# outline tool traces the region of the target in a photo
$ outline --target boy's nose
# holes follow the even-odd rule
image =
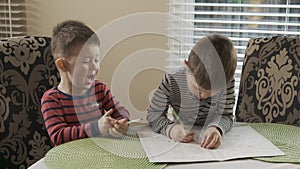
[[[91,69],[97,69],[99,67],[99,63],[96,62],[92,62],[90,66]]]

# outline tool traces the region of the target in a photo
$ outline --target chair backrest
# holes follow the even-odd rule
[[[288,124],[298,126],[300,126],[300,44],[300,39],[295,37],[277,36],[275,37],[270,37],[250,39],[246,49],[241,78],[238,100],[235,113],[237,121],[244,122],[256,122],[279,123]]]
[[[59,82],[59,75],[50,51],[50,43],[51,39],[48,37],[42,37],[24,36],[15,38],[1,39],[0,42],[0,160],[1,168],[26,168],[44,156],[46,152],[53,147],[45,128],[41,110],[40,100],[44,92]]]

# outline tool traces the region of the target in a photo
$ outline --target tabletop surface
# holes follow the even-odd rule
[[[142,149],[139,144],[138,138],[134,137],[128,137],[124,140],[131,143],[126,146],[118,143],[118,139],[113,140],[108,138],[105,143],[105,138],[99,138],[100,144],[94,144],[101,148],[96,150],[96,148],[90,145],[94,143],[89,143],[90,150],[79,144],[80,140],[63,144],[52,149],[46,154],[46,157],[40,160],[29,168],[34,169],[40,168],[41,169],[49,167],[52,168],[61,168],[62,166],[65,168],[78,168],[79,165],[88,165],[94,168],[97,167],[101,168],[101,165],[108,166],[115,168],[120,165],[126,168],[136,166],[138,168],[141,166],[146,166],[149,168],[188,168],[203,167],[208,169],[213,168],[215,169],[220,168],[224,169],[228,168],[233,169],[238,167],[241,168],[253,168],[257,169],[262,168],[270,168],[274,169],[285,168],[300,168],[300,162],[296,161],[300,159],[299,143],[300,131],[298,127],[283,125],[262,123],[264,124],[251,124],[253,128],[271,141],[275,141],[275,145],[282,149],[286,149],[284,153],[288,152],[288,158],[271,158],[273,157],[265,158],[256,158],[259,160],[249,159],[242,159],[219,162],[184,163],[160,164],[154,164],[149,162]],[[148,130],[147,126],[138,126],[131,129],[132,133],[142,130]],[[99,156],[95,157],[90,157],[96,159],[89,161],[88,159],[90,154]],[[296,149],[299,153],[286,151],[292,149]],[[290,144],[290,146],[283,147],[282,144]],[[104,156],[108,159],[101,158],[101,156]],[[67,146],[69,152],[65,151]],[[85,152],[82,154],[78,154],[78,152]],[[77,144],[81,146],[78,147],[74,146]],[[86,140],[81,139],[81,142],[86,141]],[[286,162],[298,162],[296,163],[288,163]],[[92,151],[98,151],[93,154]],[[295,161],[289,161],[288,159],[291,159]],[[101,145],[105,145],[105,147],[101,147]],[[118,153],[123,152],[123,154],[118,154]],[[57,159],[52,158],[57,156]],[[276,163],[269,163],[271,162],[278,162]],[[79,159],[83,159],[82,161],[78,160]],[[73,159],[77,157],[77,160]]]

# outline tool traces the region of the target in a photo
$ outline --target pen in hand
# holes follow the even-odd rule
[[[179,117],[178,113],[173,109],[173,111],[172,111],[174,118],[175,116],[176,121],[178,121],[183,128],[185,128],[184,125],[184,124],[180,118]]]
[[[173,109],[172,113],[176,121],[179,122],[179,125],[176,125],[169,130],[171,130],[170,137],[177,141],[184,142],[191,142],[193,140],[194,136],[194,132],[186,129],[185,125],[181,119],[180,118],[177,112]]]

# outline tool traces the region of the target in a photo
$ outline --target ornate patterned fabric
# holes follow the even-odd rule
[[[50,37],[39,37],[25,36],[27,37],[22,37],[3,39],[0,40],[0,160],[1,168],[26,168],[41,158],[44,157],[45,153],[53,147],[45,128],[41,110],[40,100],[44,92],[59,82],[59,75],[54,63],[54,61],[50,51]]]
[[[237,121],[248,122],[259,122],[278,123],[289,124],[297,126],[300,126],[300,44],[300,38],[279,36],[277,37],[271,37],[250,39],[246,50],[242,73],[239,93],[236,112]]]

